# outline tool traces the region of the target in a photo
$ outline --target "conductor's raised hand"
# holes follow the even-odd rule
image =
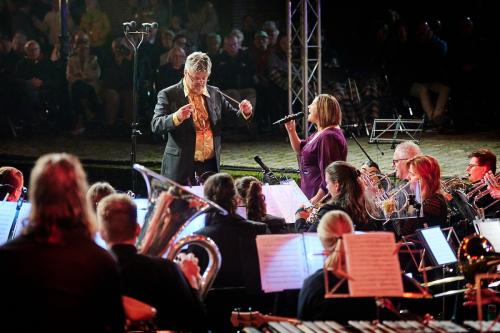
[[[246,117],[244,118],[248,118],[252,115],[252,111],[253,109],[251,103],[247,100],[246,99],[242,101],[241,101],[239,105],[239,109],[243,114]]]
[[[181,122],[189,118],[194,110],[194,106],[190,103],[181,107],[176,111],[175,115],[177,119]]]
[[[295,131],[296,127],[296,125],[295,120],[291,120],[289,121],[284,124],[287,131],[287,132],[291,132]]]

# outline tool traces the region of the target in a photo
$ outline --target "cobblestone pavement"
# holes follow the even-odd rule
[[[97,139],[90,136],[82,137],[65,137],[57,136],[19,140],[13,139],[6,139],[0,140],[0,165],[11,157],[33,159],[45,153],[63,151],[72,153],[89,162],[95,161],[126,166],[130,160],[131,143],[126,139],[119,141]],[[435,156],[441,164],[443,176],[463,175],[468,161],[467,154],[471,151],[480,147],[488,148],[498,155],[500,154],[500,130],[472,134],[446,135],[424,132],[420,143],[424,153]],[[285,137],[266,138],[258,138],[241,142],[223,142],[222,151],[222,166],[260,169],[254,160],[254,156],[259,155],[267,166],[280,173],[283,169],[297,169],[297,159]],[[384,172],[390,171],[393,151],[390,144],[369,144],[367,136],[357,138],[361,145],[374,161],[378,163]],[[136,158],[137,162],[146,164],[159,170],[163,152],[163,143],[142,143],[139,139]],[[361,165],[367,158],[353,140],[349,139],[348,161],[356,165]]]

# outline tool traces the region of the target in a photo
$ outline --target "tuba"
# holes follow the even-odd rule
[[[494,248],[490,241],[483,236],[475,234],[474,235],[468,236],[463,239],[460,245],[458,252],[459,267],[467,282],[474,284],[476,274],[481,273],[493,273],[497,271],[497,266],[500,265],[500,253],[495,252]]]
[[[137,242],[140,253],[148,255],[164,257],[170,260],[174,260],[181,250],[187,245],[193,244],[203,247],[208,253],[209,263],[201,278],[200,294],[204,297],[210,288],[221,266],[221,254],[216,244],[210,238],[199,235],[192,235],[181,238],[180,236],[197,216],[210,211],[217,211],[225,215],[227,211],[212,201],[205,199],[186,189],[179,184],[148,169],[141,165],[135,163],[133,168],[142,175],[145,181],[148,195],[148,209],[142,229]]]

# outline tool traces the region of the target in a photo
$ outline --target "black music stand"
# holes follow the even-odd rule
[[[396,119],[374,119],[372,129],[369,140],[369,143],[391,143],[393,150],[397,143],[400,143],[404,141],[412,141],[418,144],[421,140],[424,121],[424,118],[418,119],[404,119],[400,116]]]

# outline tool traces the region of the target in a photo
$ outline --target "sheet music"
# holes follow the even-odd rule
[[[475,224],[479,230],[479,234],[483,236],[490,241],[494,248],[496,252],[500,252],[500,219],[490,219],[485,221],[480,220],[478,221],[474,221],[474,225]]]
[[[323,254],[324,250],[317,233],[303,233],[305,252],[307,268],[308,268],[308,276],[312,274],[318,270],[323,268],[324,264],[325,257]]]
[[[8,239],[9,234],[16,211],[17,202],[0,201],[0,245],[4,244]]]
[[[418,232],[421,233],[430,251],[432,256],[435,260],[437,265],[443,265],[457,262],[457,258],[455,254],[450,245],[444,236],[443,232],[439,226],[437,226],[419,230]]]
[[[262,290],[265,292],[274,292],[289,289],[301,289],[304,280],[308,275],[308,271],[304,251],[303,234],[281,234],[279,235],[259,235],[256,239],[258,252]]]
[[[295,223],[295,213],[301,205],[309,206],[310,202],[295,182],[292,180],[286,184],[278,185],[269,185],[263,186],[264,191],[263,191],[266,196],[266,202],[268,210],[268,213],[285,218],[287,223]]]
[[[394,234],[389,232],[370,232],[363,234],[344,234],[343,239],[345,245],[347,272],[352,279],[348,280],[349,290],[351,296],[356,297],[391,296],[401,296],[403,292],[402,280],[400,270],[399,260],[397,254]]]

